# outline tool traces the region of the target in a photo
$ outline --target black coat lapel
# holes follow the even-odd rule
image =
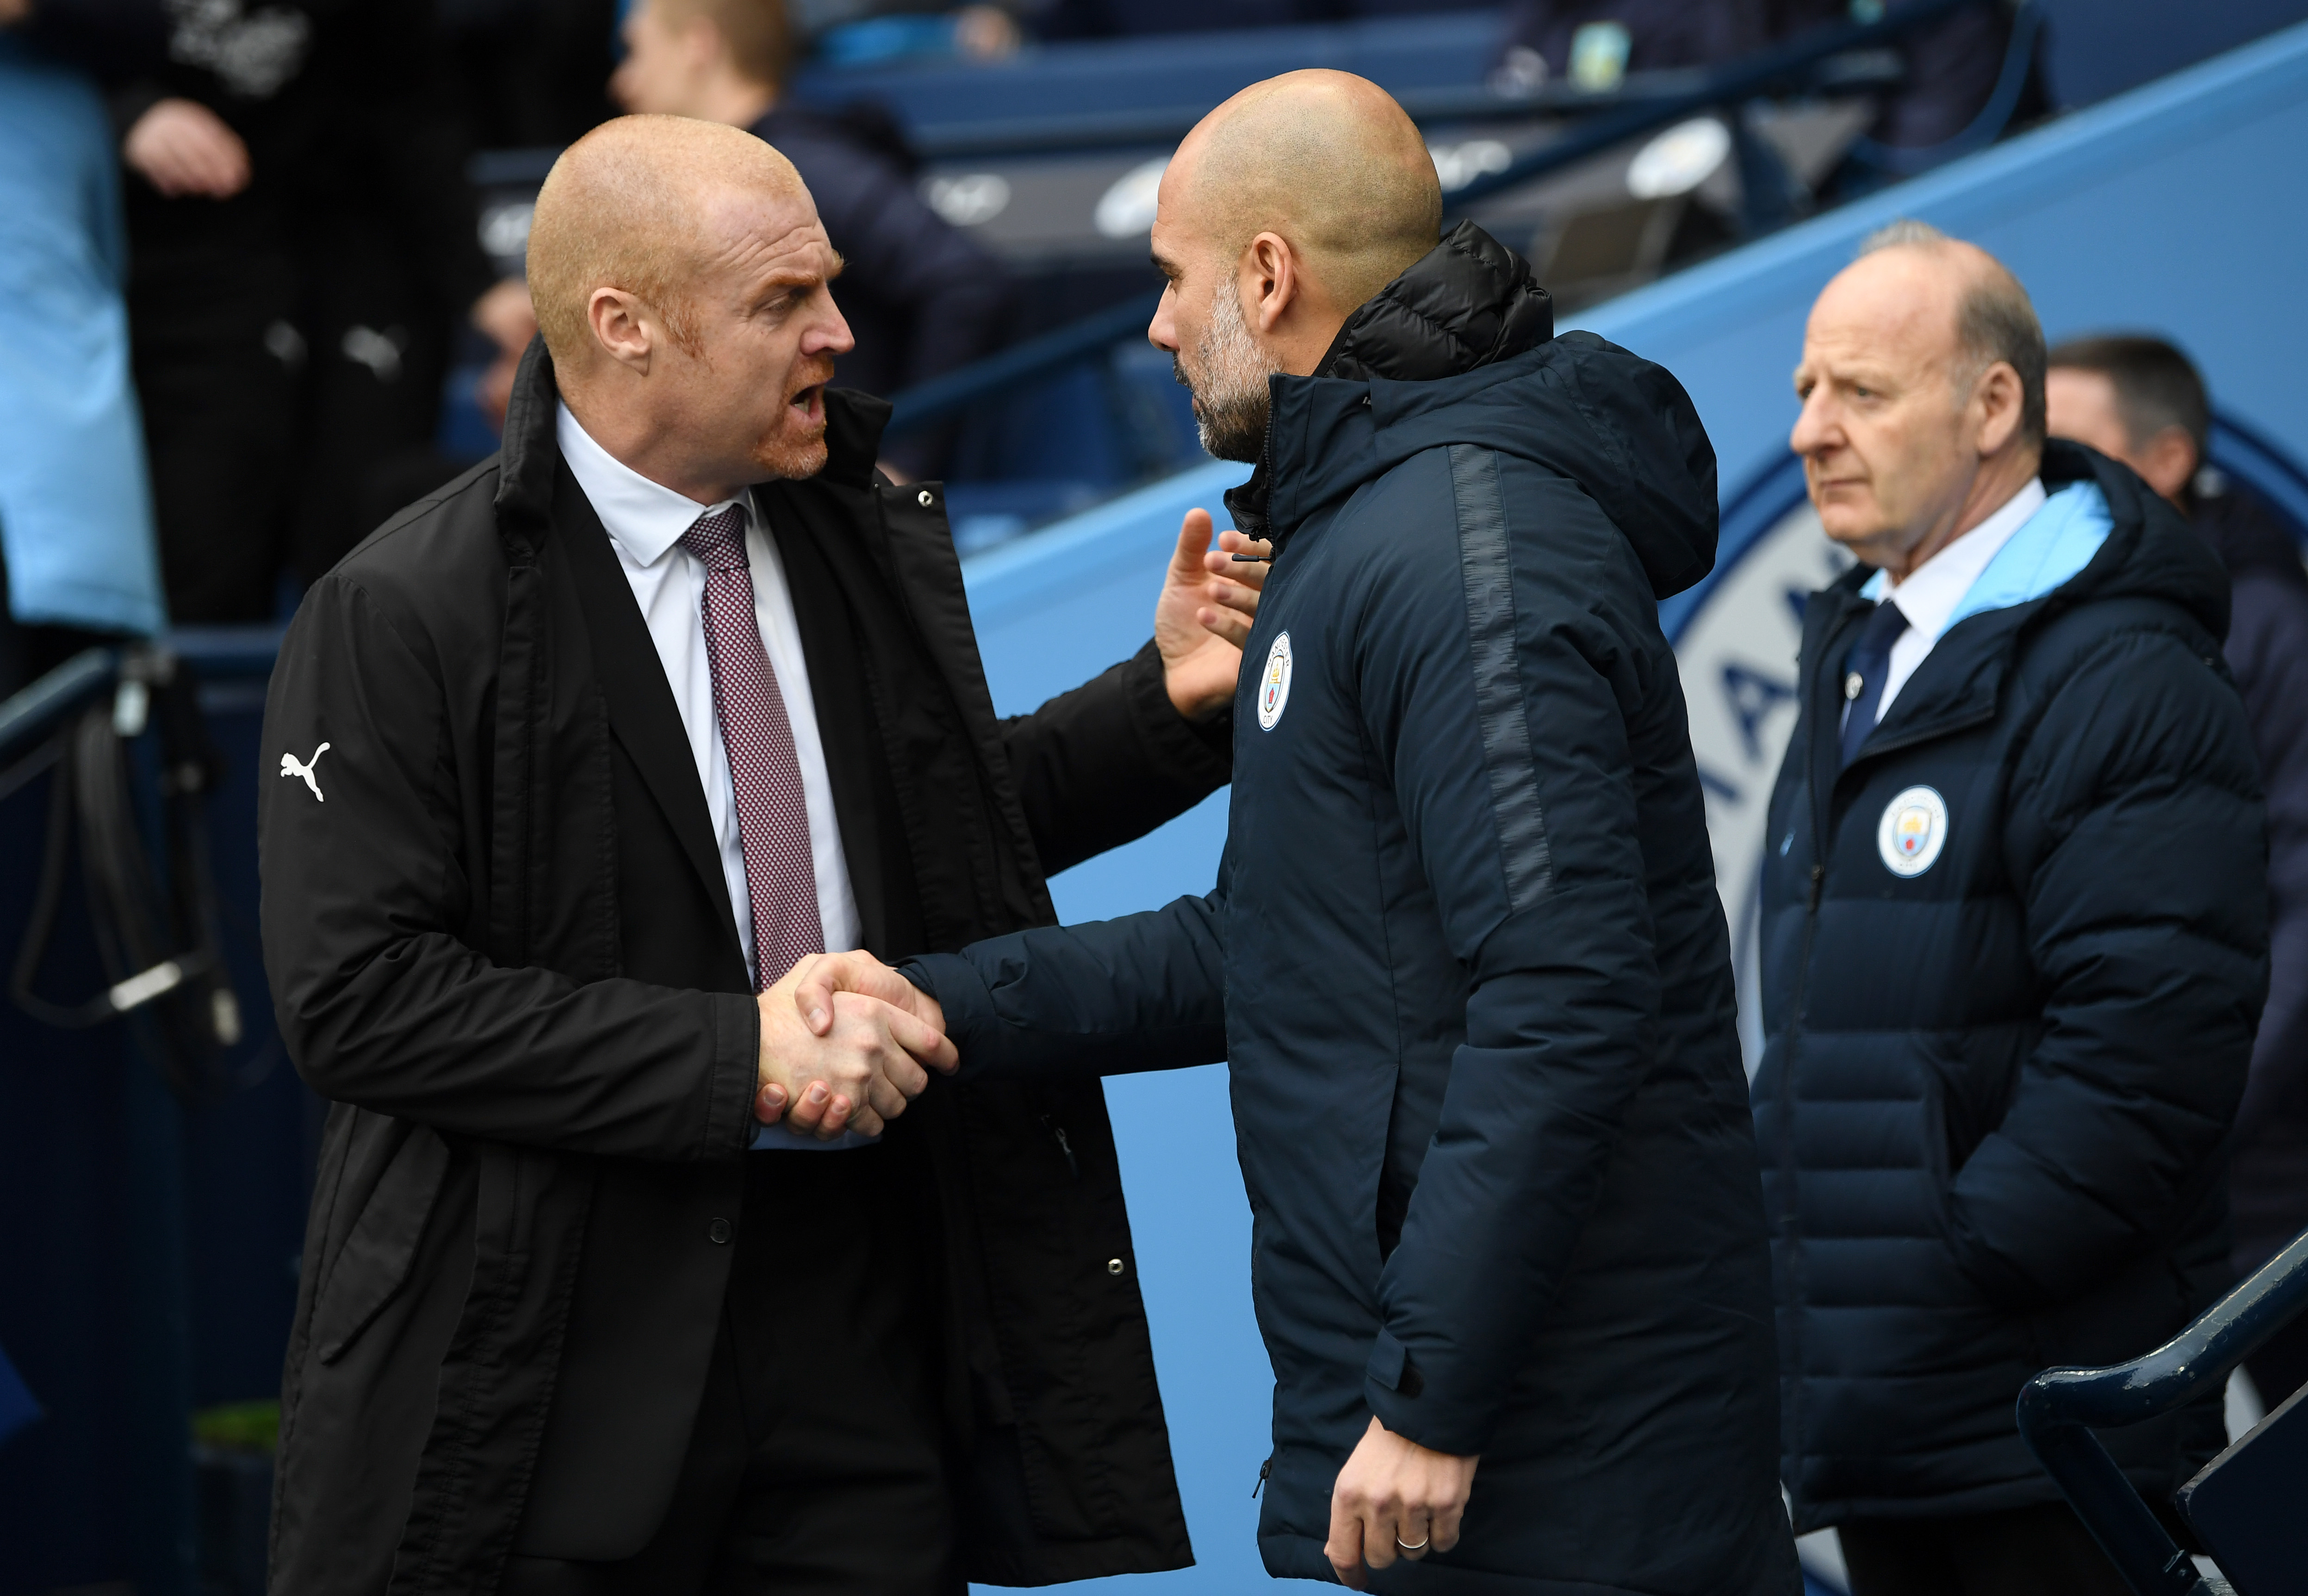
[[[832,563],[840,546],[781,484],[768,484],[755,489],[783,566],[808,672],[811,693],[865,948],[883,958],[917,950],[920,939],[918,902],[866,673],[875,669]]]
[[[553,517],[590,632],[595,677],[607,703],[612,731],[631,758],[707,891],[733,946],[740,943],[706,800],[695,772],[695,760],[659,655],[599,515],[564,463],[557,470]]]

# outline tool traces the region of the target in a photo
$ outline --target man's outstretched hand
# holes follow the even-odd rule
[[[1188,511],[1155,609],[1155,639],[1164,664],[1167,692],[1175,706],[1188,720],[1204,720],[1218,713],[1232,701],[1240,666],[1241,648],[1248,635],[1268,566],[1258,561],[1235,562],[1234,554],[1265,554],[1265,547],[1230,531],[1219,536],[1219,548],[1212,548],[1212,518],[1206,510]]]
[[[1400,1557],[1417,1561],[1430,1550],[1449,1551],[1458,1541],[1461,1520],[1479,1458],[1437,1453],[1388,1431],[1374,1418],[1336,1480],[1332,1494],[1331,1525],[1325,1553],[1342,1583],[1357,1590],[1365,1588],[1365,1568],[1384,1569]]]
[[[851,985],[821,979],[807,1000],[797,996],[807,973],[825,954],[803,959],[786,977],[757,996],[761,1040],[755,1118],[767,1125],[783,1119],[789,1133],[829,1139],[848,1130],[876,1136],[928,1083],[924,1064],[950,1073],[958,1058],[943,1032],[937,1005],[867,954],[831,956],[861,960],[888,979],[881,982],[861,972]],[[925,1003],[893,1005],[874,993],[899,988]]]

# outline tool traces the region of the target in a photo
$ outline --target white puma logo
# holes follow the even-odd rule
[[[328,751],[332,745],[323,740],[308,761],[300,761],[291,754],[284,753],[280,761],[280,774],[284,777],[294,775],[301,778],[311,790],[317,801],[326,802],[314,777],[314,767],[322,755]]]

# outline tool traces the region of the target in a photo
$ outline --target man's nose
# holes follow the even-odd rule
[[[805,341],[804,349],[805,353],[823,353],[838,357],[854,349],[855,339],[843,315],[829,296],[827,315]]]
[[[1804,401],[1790,435],[1789,443],[1791,450],[1799,455],[1809,456],[1830,444],[1832,427],[1824,401],[1816,393]]]
[[[1147,332],[1150,343],[1163,351],[1176,354],[1179,347],[1176,328],[1174,309],[1175,286],[1166,286],[1159,299]]]

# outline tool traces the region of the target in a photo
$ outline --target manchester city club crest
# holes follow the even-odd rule
[[[1885,867],[1899,877],[1910,878],[1927,871],[1940,855],[1949,830],[1948,810],[1942,795],[1928,786],[1915,786],[1899,792],[1884,808],[1878,825],[1879,852]]]
[[[1289,636],[1287,630],[1277,636],[1270,651],[1260,682],[1257,703],[1258,720],[1262,729],[1270,731],[1279,720],[1287,705],[1291,683],[1292,656]]]

